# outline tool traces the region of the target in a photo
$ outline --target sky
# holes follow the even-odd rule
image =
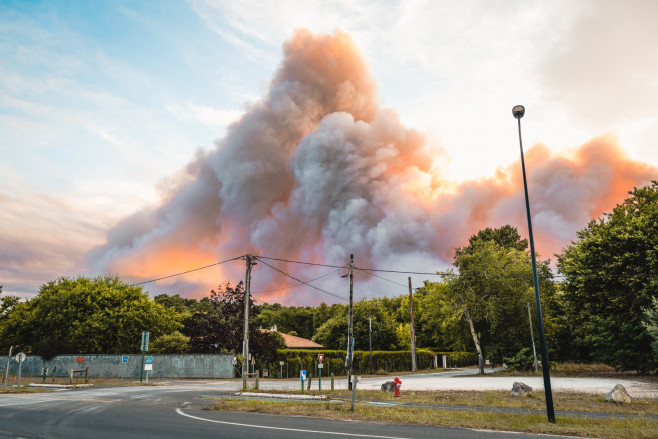
[[[142,282],[237,258],[220,265],[143,285],[148,292],[203,297],[225,280],[235,284],[244,278],[246,252],[266,257],[253,270],[252,290],[260,301],[307,305],[344,299],[348,292],[344,267],[352,253],[357,267],[401,271],[397,273],[358,271],[356,298],[405,294],[410,275],[416,287],[434,276],[407,272],[432,273],[450,268],[454,251],[481,228],[513,224],[527,237],[517,126],[510,109],[519,103],[527,107],[522,126],[535,238],[540,257],[553,259],[590,222],[623,201],[628,191],[658,177],[658,26],[658,3],[650,0],[614,1],[276,1],[0,1],[0,283],[5,294],[33,297],[44,283],[62,276],[115,274],[130,283]],[[318,290],[298,284],[312,280]],[[277,259],[321,264],[316,267]]]

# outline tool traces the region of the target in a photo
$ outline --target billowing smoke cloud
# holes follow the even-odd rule
[[[348,36],[340,32],[327,36],[318,36],[299,30],[284,47],[285,59],[272,82],[268,94],[231,127],[212,152],[200,153],[181,174],[168,180],[162,205],[131,216],[108,233],[108,242],[87,255],[96,270],[113,272],[140,281],[252,252],[259,255],[343,265],[353,252],[362,266],[431,271],[450,265],[455,247],[462,246],[479,228],[513,224],[526,234],[525,211],[519,162],[499,171],[494,178],[462,183],[455,188],[443,181],[433,163],[429,145],[423,135],[402,125],[394,111],[380,108],[367,67]],[[611,137],[601,137],[581,147],[570,157],[552,156],[547,148],[537,145],[526,152],[534,223],[539,251],[547,257],[558,251],[590,220],[622,200],[627,191],[657,175],[653,167],[628,160]],[[200,296],[226,278],[236,283],[244,275],[244,267],[224,265],[213,271],[196,272],[176,280],[170,290]],[[300,302],[283,291],[260,296],[267,301]],[[282,284],[274,271],[259,278],[261,287]]]

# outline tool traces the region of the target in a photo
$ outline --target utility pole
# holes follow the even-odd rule
[[[349,301],[349,312],[348,335],[348,341],[347,358],[346,362],[348,367],[348,389],[352,391],[353,355],[353,350],[354,346],[353,339],[353,279],[354,259],[353,254],[350,255],[349,270],[349,282],[350,286]]]
[[[412,372],[416,372],[417,369],[416,360],[415,331],[414,327],[413,304],[413,298],[411,277],[408,277],[409,287],[409,293],[410,315],[410,333],[411,345],[412,367]]]
[[[369,358],[369,363],[368,368],[370,369],[373,367],[371,366],[372,360],[372,320],[370,315],[369,317],[369,349],[370,353]]]
[[[243,353],[242,376],[243,378],[247,376],[248,372],[249,348],[249,312],[250,292],[251,270],[253,265],[256,265],[255,258],[250,254],[245,254],[246,264],[245,286],[244,303],[244,324],[243,347]]]
[[[536,351],[535,342],[532,324],[530,303],[528,301],[527,306],[528,314],[529,318],[530,330],[532,342],[533,351],[534,359],[534,364],[535,372],[539,371],[538,370],[538,364]]]

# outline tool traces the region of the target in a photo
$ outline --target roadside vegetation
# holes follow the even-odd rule
[[[556,424],[549,423],[540,411],[545,405],[543,392],[533,392],[529,397],[511,397],[508,392],[496,391],[477,392],[473,391],[405,392],[402,398],[395,398],[390,394],[377,391],[357,391],[357,403],[353,412],[350,408],[351,393],[347,391],[325,392],[330,401],[312,403],[296,401],[279,402],[260,399],[246,400],[231,398],[213,400],[206,408],[210,410],[231,411],[245,411],[287,416],[303,416],[371,422],[447,426],[494,430],[567,435],[612,439],[641,438],[655,438],[658,430],[658,419],[643,419],[640,415],[658,416],[658,401],[641,398],[630,404],[617,404],[606,402],[604,397],[586,394],[564,392],[554,393],[554,401],[558,412]],[[616,414],[629,416],[624,418],[606,417],[595,418],[573,415],[559,415],[565,411]],[[374,405],[373,402],[390,402],[401,404],[393,406]],[[504,409],[527,410],[529,413],[510,413]],[[457,410],[454,406],[460,406],[461,410]],[[493,408],[501,409],[494,413]],[[410,405],[406,407],[402,403]]]

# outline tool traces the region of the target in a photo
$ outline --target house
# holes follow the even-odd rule
[[[287,349],[319,350],[324,348],[324,346],[307,339],[279,332],[279,333],[283,338]],[[278,332],[275,324],[270,330],[260,329],[260,331],[265,332]]]

